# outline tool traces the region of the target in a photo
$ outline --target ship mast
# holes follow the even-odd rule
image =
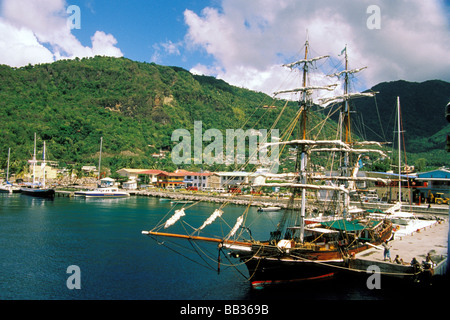
[[[308,38],[305,43],[305,52],[304,59],[283,66],[293,69],[295,67],[299,67],[302,71],[302,87],[296,89],[277,92],[274,94],[300,92],[302,93],[301,98],[299,101],[299,107],[302,113],[301,121],[299,121],[299,138],[302,142],[307,140],[306,133],[309,108],[311,103],[309,96],[312,90],[322,90],[320,89],[330,90],[334,89],[335,85],[322,87],[314,86],[307,87],[307,78],[309,69],[309,65],[318,60],[329,57],[328,55],[308,59],[309,43]],[[307,186],[307,170],[309,145],[305,143],[300,143],[297,152],[297,160],[294,171],[299,172],[297,179],[298,185],[303,186]],[[301,187],[301,205],[299,221],[300,233],[299,241],[303,243],[304,237],[304,231],[305,225],[304,221],[306,216],[306,187]],[[296,187],[293,187],[292,197],[294,198]],[[284,224],[285,218],[281,221]],[[283,224],[279,229],[284,228]]]
[[[401,129],[400,110],[400,99],[401,98],[397,97],[397,103],[398,123],[398,166],[399,180],[398,178],[399,184],[399,203],[401,207],[402,199],[402,195],[401,176]]]
[[[306,203],[306,188],[302,188],[301,197],[300,227],[300,242],[303,242],[304,238],[305,217]],[[307,154],[306,145],[301,145],[300,170],[300,181],[303,185],[307,183],[306,178],[307,158]],[[305,140],[306,138],[307,114],[308,110],[307,91],[305,90],[303,91],[302,104],[303,110],[302,123],[299,125],[302,129],[302,139]],[[308,64],[304,62],[303,69],[303,88],[306,88],[306,83],[308,68]],[[305,60],[307,61],[309,43],[307,38],[305,45]],[[298,172],[297,167],[296,163],[296,171]],[[297,161],[298,164],[298,158]]]
[[[344,126],[345,134],[345,143],[350,145],[351,141],[350,120],[350,111],[348,97],[349,73],[344,71],[344,96],[346,97],[343,101],[343,109],[341,113],[341,118],[342,116]],[[341,167],[342,172],[342,176],[346,177],[349,176],[349,152],[345,151],[344,154],[344,163],[342,169]],[[346,218],[347,208],[350,202],[349,195],[347,194],[343,194],[344,200],[343,213],[344,219]],[[348,69],[348,62],[347,45],[344,49],[345,53],[345,71],[349,70]],[[341,137],[342,135],[342,129],[341,131]]]
[[[324,102],[327,103],[336,99],[342,99],[342,105],[339,120],[339,129],[340,140],[351,146],[354,144],[352,140],[350,110],[349,100],[352,98],[363,97],[372,97],[376,93],[349,93],[349,75],[363,70],[367,67],[363,67],[358,69],[349,69],[348,60],[347,46],[341,51],[341,55],[344,54],[345,68],[343,71],[330,75],[331,77],[335,76],[339,78],[343,75],[344,81],[344,95],[329,99],[323,99]],[[341,176],[346,177],[350,177],[350,166],[349,151],[345,150],[341,159]],[[344,194],[344,203],[343,216],[346,217],[347,209],[350,201],[349,194]],[[348,183],[346,185],[348,188]]]

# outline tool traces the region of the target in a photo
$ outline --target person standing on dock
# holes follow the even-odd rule
[[[391,246],[388,245],[388,241],[386,240],[385,240],[382,245],[384,249],[384,260],[385,262],[388,257],[389,261],[390,262],[391,262],[390,251]]]

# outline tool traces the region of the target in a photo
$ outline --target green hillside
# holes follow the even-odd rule
[[[177,168],[168,156],[161,158],[151,156],[161,150],[171,151],[176,144],[170,140],[174,129],[186,129],[193,135],[194,121],[202,121],[203,132],[212,128],[221,130],[225,135],[225,129],[270,129],[286,101],[275,101],[267,95],[233,86],[212,77],[194,75],[181,68],[136,62],[123,58],[96,57],[92,58],[58,61],[53,63],[17,68],[0,65],[0,168],[6,167],[7,150],[11,147],[11,171],[17,173],[24,169],[32,155],[34,132],[38,137],[37,147],[40,151],[44,140],[47,146],[47,159],[58,161],[61,166],[98,165],[100,137],[103,137],[102,165],[114,171],[122,167],[153,168],[172,170]],[[383,126],[381,130],[373,102],[362,100],[357,107],[363,113],[366,126],[374,128],[373,132],[384,132],[388,140],[392,136],[393,110],[395,106],[395,97],[400,93],[408,142],[413,157],[427,159],[427,165],[436,166],[450,163],[448,154],[444,152],[444,137],[450,130],[442,115],[443,101],[448,101],[449,83],[439,81],[420,84],[412,84],[405,82],[380,84],[372,89],[380,92],[376,99]],[[296,103],[290,103],[275,127],[282,131],[294,117],[298,107]],[[187,169],[226,170],[226,166],[186,165]],[[325,115],[310,116],[311,128]],[[293,162],[283,161],[282,167],[293,171]],[[368,134],[367,138],[382,141],[383,137]],[[281,158],[290,157],[286,149]],[[369,130],[357,133],[363,137]],[[325,131],[324,135],[331,135],[332,131]]]
[[[424,158],[429,168],[450,165],[450,153],[445,152],[446,135],[450,134],[450,125],[444,117],[444,108],[450,100],[450,83],[438,80],[431,80],[420,83],[401,81],[385,82],[375,86],[369,90],[377,92],[375,98],[366,98],[354,99],[352,108],[358,113],[353,116],[359,121],[355,126],[358,135],[370,140],[391,142],[393,151],[397,150],[397,96],[400,96],[401,114],[404,136],[404,144],[401,149],[406,149],[408,164],[413,165],[423,164]]]
[[[196,76],[183,69],[136,62],[123,58],[96,57],[88,59],[77,59],[20,68],[0,67],[0,115],[2,122],[0,129],[0,165],[5,168],[7,151],[11,147],[12,168],[22,166],[31,158],[34,131],[38,137],[38,149],[42,148],[43,140],[47,141],[48,159],[63,163],[90,164],[96,165],[98,161],[100,137],[103,137],[103,164],[113,170],[123,167],[160,168],[171,170],[176,168],[169,159],[155,159],[151,155],[161,150],[171,150],[174,143],[170,140],[174,129],[186,129],[192,131],[195,121],[202,121],[204,131],[210,128],[222,129],[239,128],[250,118],[249,124],[261,119],[254,129],[269,129],[280,110],[260,108],[265,104],[274,103],[267,95],[235,87],[212,77]],[[289,108],[278,124],[284,126],[293,116],[296,108]]]

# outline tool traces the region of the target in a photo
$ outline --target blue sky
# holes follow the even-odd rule
[[[67,0],[68,4],[78,5],[81,10],[81,29],[72,31],[80,40],[83,45],[90,45],[90,37],[98,30],[114,35],[125,57],[136,61],[149,62],[155,58],[157,51],[165,51],[159,44],[170,42],[175,43],[182,41],[187,31],[187,27],[184,21],[184,10],[189,9],[199,13],[204,8],[214,6],[218,1],[192,0],[177,0],[161,1],[157,0],[143,1],[136,0],[130,1],[122,1],[100,0],[93,1]],[[156,62],[166,65],[173,65],[189,67],[197,64],[199,60],[209,59],[201,50],[192,53],[183,49],[183,55],[160,55]]]
[[[65,59],[98,55],[125,57],[136,61],[183,67],[191,72],[215,76],[235,85],[269,93],[279,90],[291,73],[280,66],[300,57],[307,32],[313,55],[329,55],[333,57],[326,66],[342,65],[341,51],[346,45],[351,68],[367,66],[358,79],[358,90],[364,90],[384,81],[405,80],[418,82],[433,79],[450,80],[450,0],[395,0],[153,0],[0,0],[0,63],[16,67]],[[79,6],[81,15],[81,29],[68,29],[66,9],[71,5]],[[319,76],[315,81],[322,84],[325,80]],[[374,6],[378,9],[378,13],[370,10]]]

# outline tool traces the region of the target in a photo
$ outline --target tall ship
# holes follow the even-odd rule
[[[371,219],[362,209],[350,207],[350,194],[356,190],[356,184],[361,178],[357,176],[358,164],[362,154],[375,153],[384,155],[379,142],[354,140],[352,133],[350,100],[357,97],[373,96],[375,93],[349,93],[349,77],[363,69],[349,69],[347,52],[346,48],[341,52],[346,55],[344,69],[329,76],[330,79],[337,78],[343,81],[341,94],[318,99],[321,108],[338,103],[340,114],[335,139],[319,139],[308,126],[311,113],[318,106],[314,100],[320,92],[332,93],[339,84],[323,85],[310,85],[309,73],[316,65],[330,56],[311,57],[308,39],[304,47],[304,54],[301,59],[283,66],[298,74],[301,85],[297,88],[278,91],[274,95],[279,97],[285,94],[295,94],[298,103],[295,117],[280,141],[262,143],[259,148],[288,147],[295,152],[295,171],[290,174],[277,174],[276,179],[266,182],[253,183],[253,188],[270,187],[281,187],[290,189],[290,196],[287,208],[276,213],[280,218],[271,231],[266,233],[264,238],[257,239],[253,225],[248,219],[248,206],[233,224],[227,224],[230,232],[212,236],[206,232],[211,224],[223,220],[226,213],[224,203],[200,226],[176,228],[177,232],[168,232],[177,224],[181,224],[194,204],[182,208],[170,213],[167,220],[157,225],[151,230],[142,232],[161,243],[170,238],[184,239],[192,243],[207,242],[217,244],[218,254],[217,258],[218,266],[225,260],[230,263],[233,258],[236,265],[245,264],[248,271],[248,279],[254,288],[259,288],[268,285],[331,278],[340,273],[361,272],[351,263],[355,255],[380,244],[392,237],[393,225],[389,219]],[[329,175],[318,175],[314,173],[311,156],[318,153],[326,154],[337,174]],[[313,196],[326,193],[329,201],[313,201]]]

